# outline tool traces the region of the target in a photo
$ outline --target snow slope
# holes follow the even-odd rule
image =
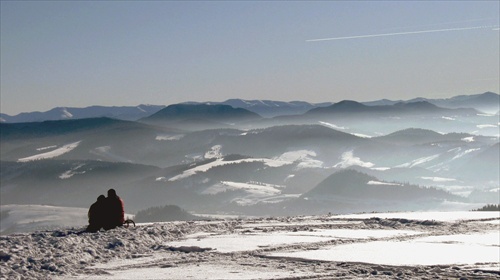
[[[8,213],[5,218],[0,219],[0,234],[6,234],[16,232],[27,232],[39,229],[46,229],[63,226],[79,226],[87,223],[87,213],[88,209],[80,208],[61,207],[42,205],[0,205],[0,211],[3,213]]]
[[[434,214],[439,217],[439,213],[423,213],[420,220],[418,212],[410,213],[390,213],[394,218],[386,219],[375,216],[389,215],[372,213],[370,218],[357,215],[337,216],[308,216],[240,219],[222,219],[203,221],[144,224],[131,228],[122,228],[94,233],[80,233],[81,228],[66,228],[60,230],[8,235],[0,238],[0,271],[3,279],[19,279],[23,277],[30,279],[50,278],[55,279],[357,279],[361,278],[382,279],[432,279],[436,278],[455,279],[500,279],[500,255],[498,255],[500,222],[497,212],[484,212],[477,216],[474,212],[447,212],[443,221],[426,220]]]
[[[78,147],[81,141],[76,141],[78,142],[71,143],[51,151],[27,157],[18,159],[19,162],[25,162],[38,160],[54,158],[62,155],[71,151],[77,147]]]
[[[57,229],[63,227],[77,227],[87,225],[88,221],[87,214],[89,209],[87,208],[64,207],[44,205],[0,205],[0,210],[2,213],[2,218],[0,221],[0,233],[1,235],[24,232],[32,232],[38,230],[44,230]],[[134,215],[129,214],[125,214],[126,217],[134,217]]]

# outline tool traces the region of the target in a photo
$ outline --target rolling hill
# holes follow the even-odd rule
[[[148,117],[140,119],[140,121],[146,123],[159,124],[169,126],[174,126],[187,128],[189,125],[204,126],[207,128],[214,127],[229,127],[235,123],[239,123],[257,120],[262,117],[257,114],[244,109],[238,108],[234,108],[228,105],[216,105],[198,104],[194,105],[188,104],[174,104],[167,107]]]
[[[404,209],[405,211],[419,209],[431,209],[446,201],[451,201],[462,202],[467,200],[465,198],[454,195],[446,191],[434,188],[422,187],[405,183],[381,181],[375,177],[350,169],[346,169],[335,173],[328,177],[314,188],[308,192],[303,194],[300,199],[296,204],[303,208],[315,210],[311,213],[326,212],[340,213],[345,212],[374,211],[396,211]]]
[[[0,123],[1,189],[2,204],[45,204],[86,207],[110,187],[115,187],[125,200],[127,209],[135,211],[157,205],[177,205],[185,209],[202,213],[217,212],[251,215],[285,215],[290,212],[298,214],[331,209],[342,211],[358,211],[358,206],[367,205],[359,211],[369,211],[369,207],[376,209],[425,209],[439,206],[443,199],[454,200],[467,199],[469,194],[476,193],[474,201],[491,203],[492,190],[498,189],[498,137],[489,133],[498,130],[498,119],[482,114],[468,115],[470,111],[443,109],[427,102],[372,106],[353,101],[344,101],[322,108],[326,113],[264,118],[247,110],[234,108],[227,105],[191,104],[171,105],[140,121],[126,121],[108,118],[98,118],[22,123]],[[365,174],[350,174],[352,181],[345,179],[350,188],[335,185],[343,180],[338,172],[346,169],[355,169]],[[421,198],[404,205],[409,193]],[[331,199],[326,202],[311,203],[317,197]],[[333,195],[326,192],[326,185],[335,187]],[[436,187],[431,189],[421,188],[417,185]]]

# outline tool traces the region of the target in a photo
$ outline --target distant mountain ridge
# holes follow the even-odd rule
[[[105,117],[98,118],[90,118],[70,120],[53,120],[41,122],[19,123],[4,123],[0,124],[2,131],[0,135],[0,139],[9,139],[24,138],[45,137],[55,135],[61,135],[86,131],[93,133],[102,128],[118,127],[122,127],[126,126],[129,130],[132,127],[138,127],[145,126],[144,124],[128,121],[113,119]]]
[[[286,115],[301,115],[313,109],[335,106],[337,109],[342,106],[352,107],[347,105],[351,102],[356,102],[358,109],[363,108],[359,105],[372,106],[391,106],[399,104],[398,106],[415,103],[431,108],[428,104],[450,109],[465,108],[472,108],[485,113],[496,114],[500,111],[500,95],[492,92],[485,92],[485,93],[469,95],[462,95],[444,99],[437,99],[417,98],[409,100],[391,100],[385,99],[367,102],[359,102],[346,100],[335,103],[331,102],[315,103],[311,103],[303,101],[296,101],[286,102],[282,101],[262,100],[229,99],[223,102],[185,102],[179,104],[197,105],[195,104],[216,105],[226,105],[236,108],[241,108],[258,114],[263,117],[268,118]],[[8,123],[29,122],[39,122],[49,120],[80,119],[85,118],[106,117],[124,120],[137,120],[148,117],[167,107],[164,105],[139,105],[137,106],[124,106],[120,107],[114,106],[92,106],[83,108],[65,107],[58,107],[45,112],[27,112],[12,116],[0,113],[0,122]]]
[[[202,104],[174,104],[163,109],[148,117],[140,119],[139,122],[164,126],[175,127],[181,129],[187,129],[188,127],[196,129],[201,128],[207,129],[212,128],[221,128],[230,127],[236,123],[244,123],[244,122],[257,120],[263,118],[259,115],[243,108],[234,108],[231,106],[218,104],[214,105]]]
[[[355,101],[346,100],[334,104],[330,106],[311,109],[311,110],[305,113],[305,115],[324,114],[391,114],[395,113],[400,114],[423,114],[421,113],[430,114],[435,113],[450,112],[450,111],[461,114],[476,114],[480,112],[472,108],[458,108],[454,109],[439,107],[427,101],[403,102],[399,102],[392,105],[373,105],[369,106]]]
[[[293,101],[289,102],[268,100],[253,100],[233,99],[229,99],[223,102],[186,102],[186,104],[204,104],[213,105],[218,104],[223,105],[227,105],[231,106],[235,108],[242,108],[256,113],[264,117],[272,117],[286,115],[299,115],[304,113],[314,108],[321,107],[330,106],[333,102],[315,103],[311,103],[303,101]]]
[[[485,92],[485,93],[469,95],[461,95],[443,99],[414,98],[406,101],[402,100],[392,100],[384,99],[375,101],[367,102],[363,102],[364,105],[373,106],[394,105],[398,103],[409,103],[420,102],[424,101],[435,105],[440,107],[453,109],[460,108],[473,108],[486,113],[497,113],[500,109],[500,95],[496,93],[490,92]]]
[[[0,122],[12,123],[27,122],[38,122],[54,120],[79,119],[105,117],[126,120],[136,120],[151,115],[164,108],[164,105],[144,105],[142,104],[137,106],[92,106],[83,108],[69,107],[57,107],[45,112],[33,112],[21,113],[15,116],[11,116],[4,114],[0,114]]]
[[[189,119],[206,118],[208,117],[214,119],[239,118],[259,118],[261,117],[257,114],[241,108],[235,108],[231,106],[218,104],[214,105],[202,104],[173,104],[159,111],[148,117],[142,119],[143,121],[148,120],[156,120],[160,119],[169,120],[180,120]]]

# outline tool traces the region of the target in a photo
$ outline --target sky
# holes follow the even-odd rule
[[[491,91],[499,93],[500,59],[499,19],[500,1],[253,1],[1,1],[0,74],[0,112],[11,115],[23,112],[46,111],[55,107],[118,106],[133,106],[141,104],[167,105],[188,101],[222,101],[232,98],[277,100],[281,101],[336,102],[343,100],[370,101],[385,98],[395,100],[419,97],[440,98]]]

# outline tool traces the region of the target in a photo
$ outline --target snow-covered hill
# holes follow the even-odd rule
[[[339,216],[332,215],[264,218],[230,219],[189,222],[174,222],[147,224],[95,233],[80,233],[81,227],[2,236],[0,240],[0,271],[3,279],[23,278],[32,279],[210,279],[391,279],[395,278],[414,279],[444,278],[451,279],[500,279],[500,258],[498,251],[500,236],[500,217],[498,212],[458,212],[436,213],[414,212],[410,213],[391,213]]]
[[[235,211],[248,215],[269,214],[285,215],[285,205],[279,204],[291,201],[314,188],[325,178],[342,169],[355,168],[377,178],[369,181],[401,182],[437,187],[465,197],[474,191],[489,191],[498,187],[498,138],[455,133],[443,134],[423,129],[407,129],[382,137],[364,138],[322,125],[290,125],[248,130],[221,129],[179,133],[132,122],[103,120],[90,122],[92,127],[97,125],[99,129],[80,130],[64,122],[64,127],[53,125],[45,126],[41,136],[33,137],[30,133],[31,129],[24,126],[11,138],[7,135],[1,143],[1,184],[2,202],[9,204],[44,204],[86,207],[111,186],[116,187],[132,211],[168,204],[176,204],[185,209],[198,212]],[[491,198],[483,199],[478,195],[473,202],[498,203]],[[330,211],[350,211],[332,203]],[[167,140],[158,140],[158,133],[171,133]],[[56,129],[63,129],[66,133],[58,135]],[[384,210],[406,210],[392,207]],[[83,121],[63,121],[77,123]]]
[[[88,208],[64,207],[45,205],[0,205],[0,211],[1,215],[0,224],[0,235],[5,235],[14,233],[33,232],[39,230],[50,230],[65,227],[81,227],[87,224],[88,217],[87,219]],[[126,217],[132,218],[135,216],[131,214],[126,214]]]
[[[475,203],[498,203],[499,172],[498,116],[479,113],[469,109],[444,109],[425,101],[375,106],[369,106],[353,101],[342,101],[322,109],[320,114],[307,113],[302,115],[262,118],[249,110],[218,104],[179,104],[169,106],[157,113],[158,121],[154,124],[105,118],[72,119],[31,123],[0,123],[0,192],[3,204],[44,204],[62,206],[87,207],[102,193],[113,186],[125,200],[127,209],[132,212],[168,204],[199,213],[223,212],[239,215],[292,215],[375,210],[392,211],[434,209],[441,207],[445,200],[463,203],[461,209],[472,209]],[[315,188],[326,178],[343,169],[354,169],[371,176],[347,202],[337,193],[329,193],[335,198],[318,209],[312,199],[306,202],[303,195]],[[409,203],[405,200],[387,202],[393,188],[395,193],[404,193],[406,185],[419,185],[420,193],[431,187],[440,189],[433,194],[452,193],[449,197],[427,195],[424,202]],[[238,102],[234,100],[233,104],[253,106],[261,105],[279,109],[284,104],[269,102]],[[366,206],[362,210],[350,206]]]
[[[45,230],[63,227],[69,227],[85,225],[87,222],[87,213],[88,209],[82,208],[66,207],[62,207],[43,205],[0,205],[1,218],[0,223],[0,234],[2,235],[20,232],[28,232],[45,229]]]

